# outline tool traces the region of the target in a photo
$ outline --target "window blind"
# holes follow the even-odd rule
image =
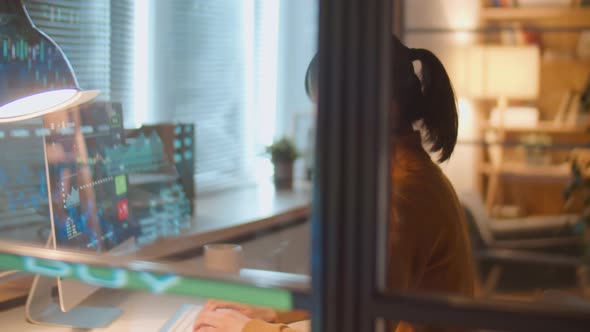
[[[110,96],[111,100],[122,103],[124,113],[125,123],[135,123],[133,116],[134,105],[133,101],[134,97],[139,98],[143,96],[133,96],[133,74],[134,66],[133,62],[134,46],[133,24],[134,18],[134,0],[117,0],[111,1],[110,10]]]
[[[269,6],[264,3],[276,0],[215,0],[175,0],[157,4],[168,8],[164,11],[157,10],[155,15],[170,15],[166,28],[166,45],[172,48],[162,52],[166,54],[155,66],[167,72],[164,80],[154,82],[152,94],[168,94],[163,99],[167,101],[163,107],[158,106],[159,120],[195,123],[196,127],[196,182],[198,192],[211,191],[247,183],[254,179],[255,157],[261,153],[261,146],[256,144],[260,137],[257,133],[262,108],[267,112],[276,105],[276,91],[265,75],[274,70],[276,53],[276,45],[269,41],[269,32]],[[132,96],[133,68],[133,0],[89,0],[85,1],[65,0],[26,0],[25,4],[35,24],[55,40],[67,55],[76,73],[81,88],[102,90],[101,99],[122,102],[126,123],[135,123],[132,100],[150,96]],[[157,51],[160,42],[151,37]],[[272,123],[275,119],[265,119]]]
[[[254,1],[218,0],[214,1],[200,0],[171,2],[173,19],[172,23],[174,56],[171,78],[175,93],[173,115],[175,121],[196,123],[196,183],[198,192],[211,191],[246,183],[253,179],[251,167],[255,152],[252,148],[252,128],[249,124],[254,112],[255,68],[256,37]]]

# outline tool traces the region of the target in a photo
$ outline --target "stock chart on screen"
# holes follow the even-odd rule
[[[149,244],[163,237],[178,235],[192,224],[194,189],[194,127],[190,125],[160,125],[124,130],[121,105],[117,103],[97,101],[72,109],[56,113],[37,119],[0,125],[0,148],[5,154],[0,160],[0,237],[40,243],[45,243],[52,232],[59,247],[82,248],[100,252],[112,249],[133,236],[138,245]],[[47,153],[48,177],[45,171],[44,146]]]
[[[53,214],[54,232],[57,246],[88,249],[100,252],[112,249],[139,232],[139,226],[134,220],[129,207],[127,171],[124,159],[119,158],[116,152],[127,149],[124,141],[122,113],[118,104],[95,102],[79,110],[74,109],[54,114],[46,118],[44,126],[49,132],[45,138],[49,175],[49,184]]]

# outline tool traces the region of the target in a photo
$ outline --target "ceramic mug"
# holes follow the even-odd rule
[[[204,246],[204,266],[206,270],[214,272],[221,272],[239,274],[242,261],[243,250],[241,246],[236,244],[218,243],[214,243],[212,244],[208,244]]]

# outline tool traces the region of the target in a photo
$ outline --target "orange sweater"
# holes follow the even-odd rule
[[[390,218],[390,232],[388,238],[388,285],[390,289],[469,296],[473,296],[475,285],[475,275],[466,220],[455,191],[446,177],[422,147],[419,133],[415,132],[410,135],[401,138],[395,146],[392,162],[392,206]],[[416,330],[407,323],[401,322],[395,332],[408,332]],[[432,327],[420,331],[438,331]]]
[[[461,206],[454,190],[446,177],[422,147],[419,133],[415,132],[410,135],[403,137],[397,142],[392,159],[392,204],[390,220],[391,225],[388,241],[388,285],[390,289],[458,295],[473,296],[475,279],[467,226]],[[243,332],[295,332],[282,324],[271,324],[256,320],[252,320],[244,327]],[[415,332],[414,326],[401,321],[394,330],[398,332]],[[438,331],[434,328],[425,328],[420,331]]]
[[[276,324],[270,323],[257,319],[253,319],[248,321],[242,330],[242,332],[300,332],[293,329],[283,324]]]

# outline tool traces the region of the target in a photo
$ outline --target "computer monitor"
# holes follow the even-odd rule
[[[140,230],[129,207],[127,170],[122,151],[129,150],[124,141],[122,112],[119,104],[107,102],[93,102],[80,107],[44,116],[44,150],[47,188],[49,196],[49,213],[51,221],[51,235],[47,244],[55,249],[73,249],[100,253],[134,249],[133,240]],[[45,278],[37,276],[27,303],[27,316],[31,322],[91,328],[106,326],[121,313],[117,308],[92,308],[77,306],[99,288],[82,282],[53,278]],[[57,284],[57,304],[51,295]]]
[[[192,226],[195,203],[195,187],[194,176],[195,172],[194,141],[195,135],[194,124],[184,123],[160,123],[126,130],[126,142],[130,147],[135,145],[134,151],[145,151],[142,157],[138,158],[137,154],[128,156],[127,160],[131,162],[129,176],[129,201],[135,218],[141,226],[141,232],[137,239],[138,245],[143,246],[148,245],[164,237],[180,235]],[[166,255],[165,250],[158,250],[161,254]],[[152,147],[150,151],[142,147]]]
[[[70,110],[46,117],[44,127],[50,131],[45,138],[45,146],[48,168],[47,176],[52,208],[52,225],[56,248],[61,248],[89,250],[99,253],[112,250],[135,236],[139,230],[131,215],[128,199],[128,180],[125,160],[121,158],[120,150],[126,150],[123,131],[122,114],[120,105],[106,102],[94,102],[80,109]]]
[[[44,132],[41,119],[33,119],[31,120],[0,124],[0,151],[4,152],[4,157],[0,159],[0,237],[7,239],[36,243],[42,243],[46,241],[50,229],[48,209],[48,199],[43,158],[43,140]]]
[[[117,166],[111,162],[116,167],[124,166],[128,182],[127,191],[128,209],[133,212],[133,221],[139,225],[139,232],[134,238],[138,247],[149,245],[164,237],[180,235],[193,224],[195,192],[194,173],[195,158],[194,143],[195,134],[194,124],[184,123],[165,123],[167,124],[144,125],[139,128],[125,129],[124,147],[114,147],[106,151],[105,155],[108,160],[118,160],[123,161]],[[9,158],[0,158],[0,237],[24,242],[45,243],[51,230],[44,160],[44,138],[50,131],[44,127],[42,117],[33,119],[0,125],[0,150],[5,151]],[[64,246],[73,248],[74,244],[67,240],[67,232],[84,231],[70,226],[62,221],[57,234]],[[138,249],[138,255],[153,257],[156,251],[146,248],[147,253]],[[158,254],[167,255],[172,253],[158,250]],[[75,199],[78,193],[74,192],[68,199]],[[118,110],[121,106],[116,103],[110,103]],[[80,243],[83,238],[78,237],[76,242]],[[97,102],[93,107],[99,107]]]

